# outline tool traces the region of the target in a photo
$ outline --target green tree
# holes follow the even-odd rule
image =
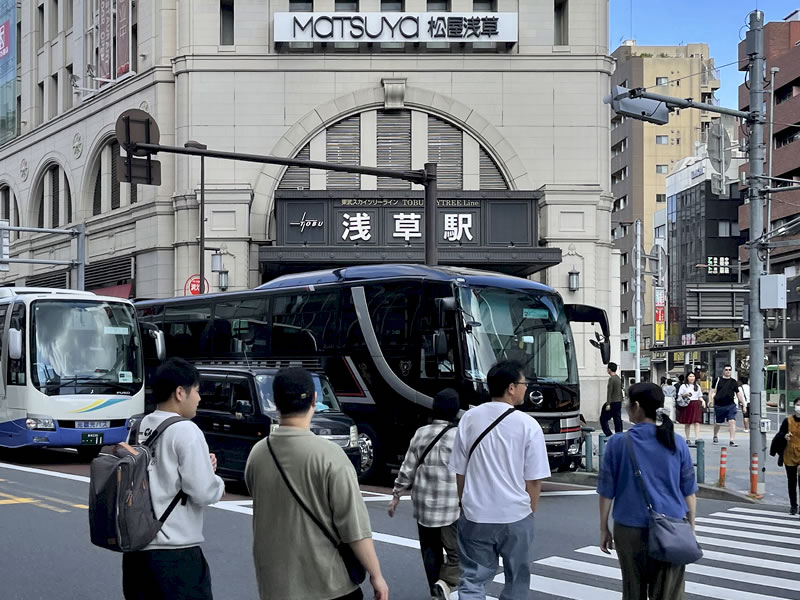
[[[736,330],[732,328],[709,328],[698,330],[695,335],[697,343],[716,343],[738,341],[738,335]]]

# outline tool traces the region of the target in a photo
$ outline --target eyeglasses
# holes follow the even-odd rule
[[[731,369],[729,368],[725,368],[724,371],[731,371]]]
[[[528,385],[528,381],[526,380],[522,380],[524,381],[520,381],[514,382],[514,385]]]

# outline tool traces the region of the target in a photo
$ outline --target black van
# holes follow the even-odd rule
[[[278,427],[279,416],[272,397],[272,384],[279,369],[241,366],[222,366],[195,364],[201,376],[200,392],[201,400],[194,420],[205,435],[210,451],[216,455],[218,463],[218,475],[243,480],[247,458],[253,445]],[[356,426],[350,417],[342,413],[337,399],[325,375],[312,372],[317,392],[317,404],[311,427],[312,432],[334,442],[342,448],[359,473],[361,464],[361,453]]]

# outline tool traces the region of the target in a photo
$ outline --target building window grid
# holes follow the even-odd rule
[[[235,25],[234,0],[220,0],[220,46],[230,46],[234,45]]]

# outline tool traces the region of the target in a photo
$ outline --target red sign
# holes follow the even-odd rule
[[[113,25],[112,5],[110,0],[100,0],[99,9],[99,41],[98,45],[99,53],[99,59],[97,67],[97,77],[103,79],[111,79],[112,59]],[[107,82],[99,82],[100,87]]]
[[[8,55],[10,51],[10,21],[6,20],[0,27],[0,59]]]
[[[665,310],[663,306],[661,307],[656,307],[655,310],[655,321],[658,322],[665,322]]]
[[[200,284],[200,278],[199,274],[195,274],[187,279],[185,283],[184,290],[184,295],[201,295]],[[210,287],[207,279],[205,279],[205,292],[208,292]]]
[[[117,0],[116,41],[116,76],[119,77],[130,71],[130,4],[131,0]]]

